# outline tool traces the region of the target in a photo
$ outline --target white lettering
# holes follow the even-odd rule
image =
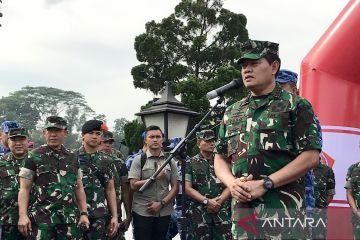
[[[294,225],[291,227],[295,227],[298,222],[303,229],[304,227],[304,223],[302,223],[300,219],[297,218],[295,221]]]
[[[275,228],[277,222],[279,225],[279,227],[284,227],[284,218],[281,218],[281,223],[280,220],[280,219],[275,218],[273,221],[274,221],[274,226]]]
[[[265,227],[265,225],[268,221],[270,227],[272,228],[273,226],[271,224],[270,219],[266,218],[262,225],[262,227]]]
[[[305,226],[308,226],[308,223],[310,227],[315,227],[313,226],[314,220],[313,218],[309,218],[305,217]]]
[[[295,220],[295,218],[288,217],[290,218],[285,218],[285,220],[288,220],[288,223],[287,227],[291,227],[292,225],[291,224],[292,220]]]
[[[319,218],[318,223],[317,221],[316,228],[318,226],[320,222],[322,223],[323,227],[327,228],[326,227],[326,225],[323,219],[321,218]]]

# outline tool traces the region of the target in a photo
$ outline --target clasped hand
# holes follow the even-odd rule
[[[253,175],[250,174],[248,177],[237,178],[233,180],[229,187],[232,197],[234,197],[237,201],[242,202],[248,202],[258,198],[265,194],[266,190],[263,186],[263,180],[253,180]]]

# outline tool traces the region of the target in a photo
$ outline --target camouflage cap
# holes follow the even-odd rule
[[[266,54],[271,53],[276,55],[279,56],[279,45],[280,44],[267,41],[249,40],[240,44],[241,56],[238,62],[241,63],[242,60],[247,59],[259,59],[265,56]]]
[[[114,142],[113,133],[109,131],[104,131],[106,132],[103,132],[101,139],[101,141],[106,141],[113,140]]]
[[[280,70],[276,78],[276,82],[284,84],[282,83],[286,83],[291,82],[294,83],[296,86],[298,78],[298,74],[294,72],[285,69],[281,69],[283,70]]]
[[[196,133],[196,135],[197,139],[201,139],[208,140],[215,139],[215,135],[214,131],[210,130],[203,130],[201,131]]]
[[[8,137],[10,138],[22,136],[20,137],[26,137],[28,138],[29,136],[27,128],[13,128],[9,130]]]
[[[1,125],[1,131],[7,134],[8,133],[10,129],[15,128],[20,128],[20,124],[15,121],[4,121]]]
[[[57,116],[51,116],[47,118],[45,124],[44,129],[51,128],[66,129],[67,127],[67,123],[65,119],[61,117]]]

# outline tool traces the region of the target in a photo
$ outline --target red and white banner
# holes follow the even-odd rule
[[[348,167],[352,164],[360,161],[360,71],[360,1],[350,1],[332,24],[303,60],[301,68],[301,77],[300,94],[311,102],[322,126],[323,138],[323,156],[334,171],[336,180],[336,193],[334,200],[330,206],[334,208],[345,207],[342,216],[338,215],[338,209],[335,217],[330,213],[329,218],[328,237],[334,240],[338,236],[342,238],[348,235],[351,239],[351,223],[346,194],[344,187],[346,174]],[[341,223],[342,228],[330,226]]]

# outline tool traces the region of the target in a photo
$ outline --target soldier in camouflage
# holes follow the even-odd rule
[[[281,89],[279,85],[274,82],[280,67],[280,59],[278,55],[278,44],[270,42],[249,40],[241,45],[242,56],[239,61],[243,82],[246,88],[250,90],[250,95],[230,106],[226,110],[219,131],[219,137],[215,150],[215,171],[217,176],[229,189],[232,195],[232,231],[234,239],[271,238],[291,239],[296,238],[305,238],[305,232],[302,226],[279,227],[275,228],[268,224],[270,220],[298,219],[301,221],[304,217],[304,193],[305,189],[303,175],[318,164],[319,154],[321,149],[319,135],[314,118],[314,114],[310,103],[304,99]],[[243,221],[247,219],[254,219],[257,226],[245,229]]]
[[[305,174],[304,178],[305,190],[305,194],[304,198],[305,202],[306,216],[309,217],[313,217],[315,208],[315,199],[314,186],[315,178],[313,170],[311,169],[310,171]],[[298,77],[297,73],[285,69],[281,69],[278,74],[275,81],[279,84],[282,89],[287,91],[295,95],[298,95],[297,83]],[[312,233],[312,231],[311,227],[307,227],[308,238],[310,238]],[[321,127],[319,130],[321,134]]]
[[[69,151],[62,145],[67,134],[67,123],[63,118],[56,116],[47,117],[43,133],[46,144],[32,150],[24,160],[19,174],[20,178],[20,188],[18,196],[19,210],[18,230],[29,239],[81,239],[82,235],[78,227],[79,225],[89,226],[89,222],[86,210],[86,199],[82,182],[82,176],[75,153]],[[33,187],[35,198],[34,202],[29,206],[30,191]],[[76,202],[80,211],[80,216],[77,227],[76,223],[79,213],[76,206]]]
[[[351,165],[348,169],[345,186],[347,197],[348,202],[352,211],[352,228],[354,239],[360,239],[360,162]],[[359,149],[360,147],[360,141],[359,143]]]
[[[113,237],[117,231],[118,224],[118,220],[116,200],[116,195],[114,181],[119,176],[114,171],[113,159],[110,156],[99,151],[102,133],[107,130],[107,126],[102,121],[96,120],[89,120],[83,124],[81,132],[82,130],[83,145],[77,152],[78,158],[83,175],[83,182],[86,195],[87,208],[89,213],[90,227],[84,236],[90,239],[105,239],[108,237]],[[111,218],[109,223],[106,227],[107,218]]]
[[[131,221],[131,198],[129,189],[128,171],[125,164],[123,156],[121,152],[112,148],[114,142],[113,133],[109,131],[105,131],[102,135],[101,140],[100,150],[111,157],[113,161],[113,164],[115,168],[113,171],[117,173],[118,178],[114,181],[115,185],[117,204],[118,219],[119,225],[119,229],[117,234],[116,239],[124,239],[124,232],[127,231]],[[123,202],[126,214],[126,219],[122,222],[122,215],[121,206]]]
[[[0,135],[0,157],[5,155],[10,152],[10,150],[8,144],[8,133],[10,129],[15,128],[20,128],[20,125],[15,121],[5,121],[1,124]]]
[[[231,231],[230,210],[230,190],[224,186],[215,175],[214,166],[214,157],[213,152],[215,144],[215,133],[211,130],[204,130],[197,133],[197,145],[201,153],[191,158],[190,163],[186,165],[185,186],[186,193],[191,199],[189,209],[187,213],[187,218],[192,220],[191,222],[192,228],[190,232],[193,240],[228,240],[232,239]]]
[[[17,228],[18,218],[18,201],[19,181],[18,176],[22,160],[27,156],[28,133],[26,128],[11,128],[8,133],[8,145],[11,152],[7,154],[0,159],[0,228],[2,228],[0,239],[25,239],[20,233]]]
[[[314,187],[315,193],[315,208],[314,216],[318,219],[321,217],[324,222],[327,223],[327,208],[332,200],[335,193],[335,177],[332,168],[325,164],[320,161],[319,165],[315,169],[314,167],[315,183]],[[327,234],[326,227],[325,229],[321,223],[318,226],[312,229],[312,239],[326,239],[326,232]]]

